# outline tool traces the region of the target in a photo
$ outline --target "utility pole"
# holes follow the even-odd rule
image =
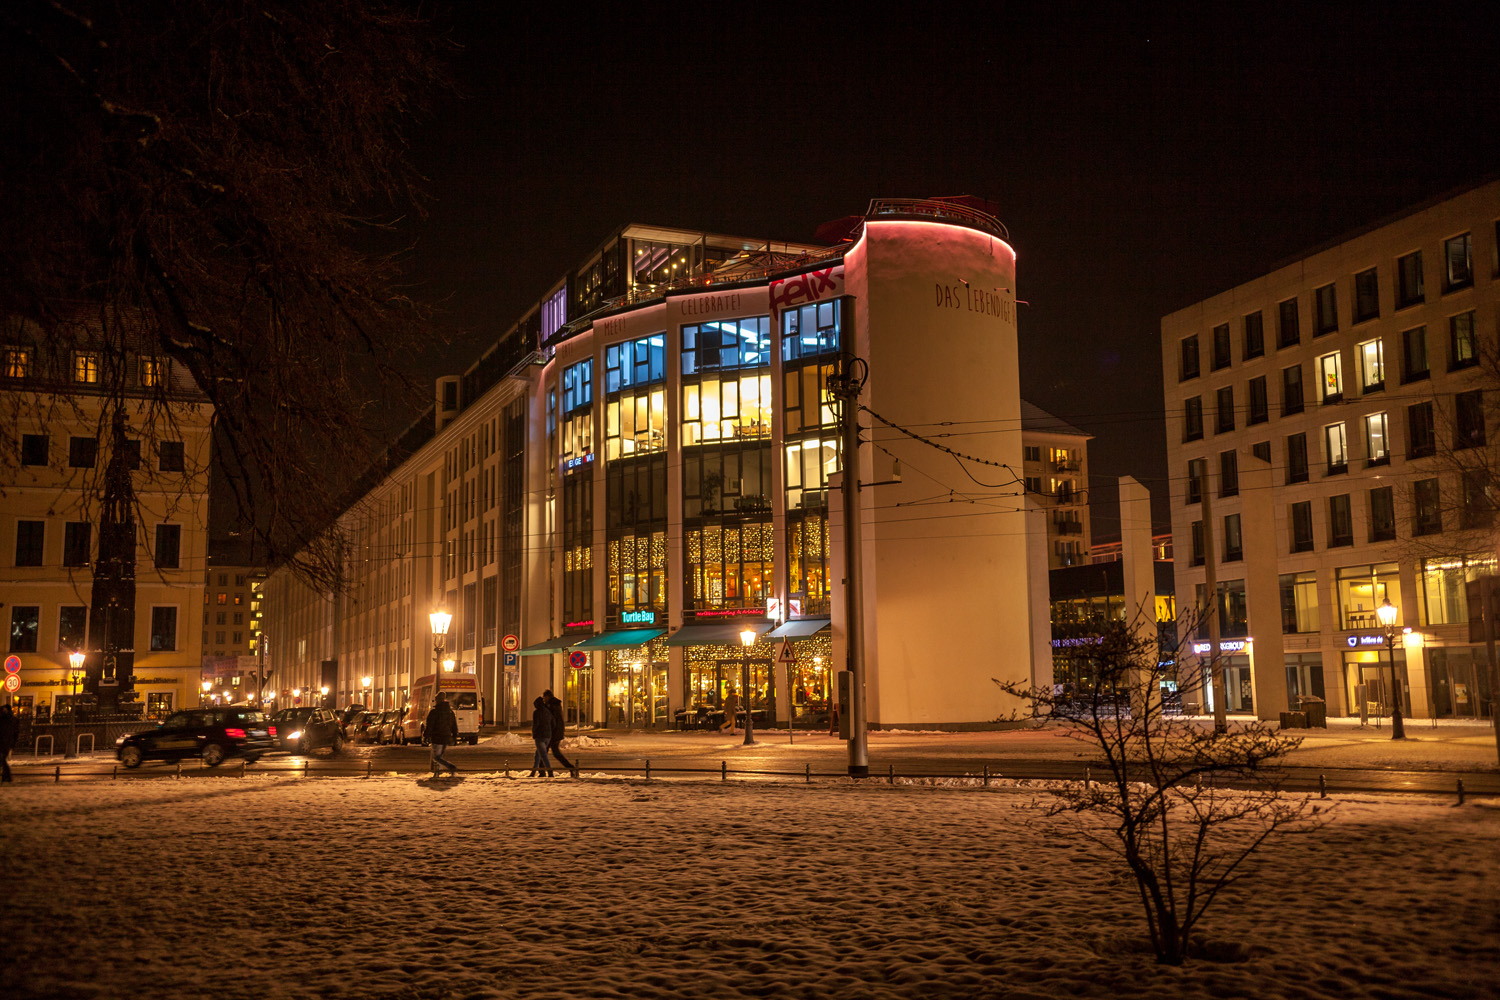
[[[1214,727],[1217,734],[1227,733],[1225,681],[1221,656],[1221,624],[1219,616],[1219,597],[1217,592],[1215,540],[1209,476],[1206,471],[1200,481],[1201,506],[1205,555],[1205,589],[1207,593],[1210,652],[1210,674],[1214,707]]]
[[[852,777],[869,777],[862,599],[862,552],[859,495],[859,445],[858,398],[867,377],[867,366],[862,359],[843,353],[836,373],[828,378],[829,391],[841,399],[842,495],[844,522],[844,591],[848,686],[840,685],[840,693],[849,695],[841,707],[848,721],[848,774]]]

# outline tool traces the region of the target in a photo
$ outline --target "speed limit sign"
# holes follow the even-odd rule
[[[572,668],[577,669],[582,669],[588,665],[588,654],[582,651],[573,651],[569,656],[569,663]]]
[[[5,677],[4,688],[7,693],[13,694],[17,692],[21,686],[21,676],[17,673],[10,673]]]

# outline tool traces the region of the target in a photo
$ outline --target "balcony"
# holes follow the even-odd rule
[[[1053,520],[1053,526],[1056,532],[1063,535],[1081,535],[1083,531],[1083,526],[1081,521],[1073,520]]]
[[[1053,470],[1056,472],[1071,472],[1075,473],[1080,471],[1080,463],[1076,460],[1061,460],[1053,463]]]

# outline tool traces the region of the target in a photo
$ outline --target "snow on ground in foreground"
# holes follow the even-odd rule
[[[457,779],[207,779],[8,786],[0,790],[0,863],[7,889],[0,996],[433,1000],[528,997],[695,997],[1000,998],[1129,997],[1468,998],[1484,995],[1500,977],[1496,901],[1500,888],[1500,808],[1393,798],[1343,801],[1324,830],[1277,842],[1211,912],[1203,934],[1228,961],[1196,961],[1181,969],[1158,967],[1141,945],[1143,927],[1133,887],[1065,820],[1040,817],[1025,790],[886,786],[539,780],[470,776]]]

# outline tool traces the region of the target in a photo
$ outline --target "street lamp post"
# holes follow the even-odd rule
[[[362,678],[362,688],[364,692],[366,708],[370,707],[369,703],[371,699],[371,695],[373,680],[372,676],[367,675]]]
[[[75,651],[69,655],[71,669],[70,676],[71,685],[69,711],[69,739],[64,754],[64,759],[72,759],[77,757],[76,745],[77,741],[76,732],[77,705],[76,700],[76,691],[77,685],[82,676],[82,669],[85,658],[84,654],[79,651]]]
[[[209,694],[212,689],[213,683],[211,680],[205,680],[200,683],[202,694],[200,698],[200,705],[207,705]]]
[[[743,651],[742,658],[742,682],[743,702],[746,719],[744,745],[752,745],[755,741],[753,735],[753,720],[751,708],[750,667],[749,653],[757,638],[757,633],[752,629],[745,629],[740,632]]]
[[[445,645],[445,638],[452,621],[452,615],[444,610],[440,609],[430,613],[429,618],[434,644],[435,673],[441,674],[443,667],[442,656]]]
[[[1384,630],[1390,659],[1392,711],[1392,740],[1400,740],[1405,738],[1401,706],[1401,692],[1394,657],[1394,642],[1399,630],[1396,623],[1399,613],[1397,608],[1386,598],[1376,612],[1379,622]]]

